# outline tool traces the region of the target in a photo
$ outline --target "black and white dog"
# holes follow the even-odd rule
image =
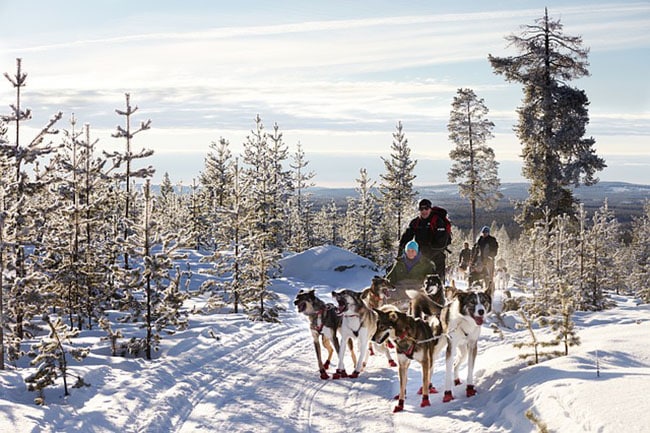
[[[473,379],[474,368],[477,355],[477,343],[480,335],[481,327],[487,314],[491,309],[491,297],[483,291],[470,291],[466,292],[459,290],[451,302],[443,310],[441,316],[443,331],[448,336],[448,343],[446,353],[446,365],[445,388],[443,402],[453,401],[452,386],[452,373],[455,386],[461,383],[458,373],[460,364],[468,358],[467,371],[466,396],[470,397],[476,394]]]
[[[338,305],[337,313],[341,316],[342,320],[340,329],[341,341],[339,352],[339,363],[336,372],[333,376],[334,380],[343,377],[357,378],[363,369],[368,353],[368,347],[371,338],[375,333],[377,325],[377,314],[374,310],[370,309],[362,299],[362,293],[347,289],[343,289],[332,292],[332,296]],[[346,346],[345,342],[356,338],[358,341],[359,354],[357,358],[355,369],[350,375],[347,375],[344,364],[344,357]]]
[[[341,325],[342,320],[337,311],[337,306],[331,303],[326,303],[316,296],[314,289],[306,290],[301,289],[295,297],[294,304],[299,312],[305,315],[309,318],[310,327],[317,359],[321,380],[330,378],[326,371],[329,367],[334,349],[338,354],[340,350],[339,341],[336,335]],[[321,341],[328,353],[327,361],[323,362],[321,352]],[[352,342],[350,341],[350,349],[352,357],[354,363],[356,363],[356,356],[352,348]]]

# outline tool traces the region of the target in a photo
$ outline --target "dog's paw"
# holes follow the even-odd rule
[[[337,369],[335,373],[333,374],[332,378],[334,379],[338,379],[347,377],[347,374],[345,370],[343,370]]]
[[[474,385],[467,385],[466,390],[466,395],[467,397],[471,397],[476,395],[476,390],[474,387]]]
[[[420,406],[421,407],[426,407],[431,406],[431,404],[428,396],[423,396],[422,399]]]
[[[404,410],[404,400],[399,400],[398,404],[394,407],[393,412],[394,413],[400,412]]]
[[[429,391],[429,394],[433,394],[438,393],[437,389],[430,383],[428,387]],[[418,395],[422,395],[423,388],[421,387],[420,387],[417,393]]]
[[[444,394],[442,402],[445,403],[452,401],[454,398],[452,394],[452,391],[445,391]]]
[[[457,385],[455,386],[462,384],[461,380],[458,378],[457,377],[454,381],[454,385]]]
[[[389,349],[393,349],[395,347],[392,343],[391,341],[386,341],[385,345],[386,343],[386,345]]]
[[[328,359],[323,365],[324,370],[325,370],[329,369],[330,363],[330,362]]]
[[[348,374],[348,378],[352,378],[352,379],[360,377],[359,376],[360,372],[359,372],[355,370],[354,372],[349,375]]]
[[[397,363],[394,360],[390,359],[389,361],[388,359],[389,366],[392,367],[397,367]]]
[[[320,372],[320,378],[324,380],[329,379],[329,376],[325,370],[326,369],[322,369]]]

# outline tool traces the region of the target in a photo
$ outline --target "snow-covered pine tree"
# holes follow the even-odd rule
[[[191,206],[188,205],[187,194],[182,193],[183,184],[178,184],[175,188],[172,184],[168,173],[165,171],[160,187],[160,194],[154,198],[153,217],[157,223],[160,231],[168,233],[179,233],[186,229],[191,218]]]
[[[240,174],[239,162],[236,157],[233,166],[233,188],[231,201],[224,206],[217,209],[220,221],[216,235],[216,247],[213,255],[204,258],[202,262],[213,262],[214,269],[206,272],[218,277],[207,281],[201,286],[201,291],[211,290],[212,293],[208,301],[206,308],[210,310],[217,309],[229,304],[233,304],[233,312],[238,313],[248,282],[244,271],[250,260],[247,244],[248,229],[255,226],[256,212],[250,194],[250,185],[247,178]]]
[[[335,201],[331,198],[330,202],[322,206],[315,216],[315,227],[314,231],[315,235],[315,245],[328,244],[336,246],[340,246],[343,244],[343,240],[341,236],[342,227],[341,216]]]
[[[556,350],[547,350],[546,348],[556,346],[558,341],[552,340],[540,339],[536,332],[536,325],[544,322],[546,318],[542,317],[533,311],[529,310],[526,303],[520,310],[519,308],[518,313],[523,322],[518,327],[528,330],[529,340],[516,342],[513,346],[520,349],[525,348],[530,348],[533,352],[525,352],[520,354],[519,357],[524,360],[529,358],[533,359],[528,361],[529,365],[538,364],[541,358],[552,358],[557,356],[561,356],[562,353]]]
[[[279,313],[284,308],[277,302],[279,298],[276,293],[270,290],[271,280],[277,268],[280,255],[275,249],[266,247],[271,241],[263,239],[272,234],[256,231],[253,227],[249,227],[248,233],[245,238],[246,246],[241,256],[244,260],[245,266],[242,267],[243,287],[241,302],[245,307],[251,320],[259,320],[271,322],[279,322]]]
[[[614,277],[616,271],[614,257],[620,246],[620,224],[617,220],[614,211],[610,209],[606,198],[602,207],[595,211],[593,218],[593,224],[585,240],[585,278],[578,306],[580,310],[594,310],[599,311],[609,307],[604,291],[613,287],[618,278]]]
[[[448,181],[458,184],[460,195],[469,200],[470,204],[472,232],[472,238],[476,238],[477,234],[476,219],[476,205],[488,211],[494,209],[497,203],[502,197],[498,175],[498,166],[493,149],[486,145],[486,141],[493,137],[492,131],[494,124],[486,118],[489,111],[485,104],[483,98],[479,99],[472,89],[459,89],[453,101],[448,125],[449,139],[457,146],[449,152],[449,156],[453,163],[448,175]]]
[[[288,209],[289,219],[285,231],[289,246],[293,251],[300,252],[314,246],[313,204],[310,199],[310,193],[306,190],[314,184],[311,181],[315,175],[314,171],[306,170],[309,162],[305,157],[305,153],[300,142],[298,142],[296,151],[292,156],[292,163],[290,163],[291,173],[291,198],[286,202],[290,205]]]
[[[121,309],[124,314],[119,321],[141,323],[141,327],[145,329],[145,335],[134,336],[124,345],[127,352],[137,355],[142,351],[147,359],[152,359],[151,350],[157,350],[164,333],[171,333],[178,329],[183,329],[187,326],[186,313],[181,311],[182,303],[187,295],[179,291],[180,279],[180,272],[177,268],[175,276],[169,274],[174,262],[187,256],[177,251],[181,247],[189,243],[189,233],[162,233],[158,231],[156,224],[152,217],[152,199],[150,191],[150,182],[147,178],[144,187],[143,194],[134,197],[142,199],[133,203],[142,208],[136,212],[141,216],[141,224],[132,226],[132,233],[126,241],[126,251],[131,258],[132,266],[128,269],[117,269],[118,281],[123,290],[121,302]]]
[[[288,195],[290,180],[289,172],[283,169],[283,164],[287,158],[287,149],[277,124],[273,128],[273,134],[267,134],[261,119],[258,114],[255,119],[255,129],[248,135],[244,144],[243,161],[247,166],[243,173],[247,183],[251,185],[250,191],[257,215],[256,230],[262,233],[268,233],[272,235],[263,237],[264,242],[270,242],[265,247],[281,251],[285,244],[283,237],[284,226],[286,222],[285,205]]]
[[[355,189],[359,195],[357,199],[348,198],[348,204],[345,219],[346,223],[344,235],[344,247],[357,254],[373,261],[377,259],[378,247],[378,226],[381,219],[376,202],[376,198],[372,190],[376,183],[370,179],[365,168],[360,169],[360,177],[356,179],[357,185]]]
[[[189,196],[189,200],[187,204],[188,208],[187,214],[190,219],[185,223],[190,225],[190,237],[194,249],[196,250],[213,245],[210,219],[211,217],[210,202],[206,191],[202,189],[196,179],[192,179],[191,192]]]
[[[25,382],[29,384],[27,388],[31,391],[38,391],[38,396],[34,401],[41,406],[45,403],[43,391],[46,387],[54,384],[56,378],[60,375],[63,380],[65,397],[69,395],[67,382],[68,370],[68,360],[65,353],[69,353],[75,360],[80,361],[86,357],[89,352],[89,348],[70,348],[66,350],[63,345],[65,343],[71,343],[71,339],[75,337],[79,334],[79,328],[68,328],[61,318],[57,317],[54,321],[46,314],[41,318],[49,326],[49,336],[42,339],[33,346],[33,350],[38,350],[30,364],[38,366],[36,372],[25,378]]]
[[[382,213],[386,216],[385,220],[393,223],[386,235],[386,239],[392,240],[392,244],[383,249],[394,252],[402,232],[402,221],[405,217],[405,213],[413,207],[413,203],[417,193],[413,186],[413,182],[416,177],[414,170],[418,161],[411,159],[411,150],[400,120],[396,126],[396,131],[392,133],[393,139],[389,158],[380,157],[384,163],[385,173],[379,175],[381,180],[379,187],[380,195],[379,199],[382,209]]]
[[[210,145],[211,150],[206,156],[204,169],[199,178],[202,187],[205,192],[206,200],[208,204],[206,211],[206,219],[210,227],[209,231],[212,244],[214,251],[216,248],[218,227],[221,222],[219,216],[219,210],[230,206],[232,199],[232,193],[234,182],[234,171],[233,167],[234,163],[229,141],[221,137],[218,143],[213,141]]]
[[[632,289],[633,293],[645,302],[650,304],[650,242],[648,241],[650,238],[650,199],[646,199],[641,216],[633,218],[632,227],[632,238],[630,246],[630,251],[631,271],[627,279],[627,285]]]
[[[604,160],[596,155],[593,147],[596,140],[584,137],[588,120],[588,99],[584,91],[568,86],[567,81],[588,76],[588,49],[582,48],[582,38],[563,34],[561,21],[550,19],[546,8],[544,16],[533,25],[524,26],[521,34],[507,36],[506,40],[519,51],[519,55],[512,57],[487,56],[495,73],[504,75],[507,81],[522,83],[524,92],[523,105],[518,108],[519,120],[516,126],[516,132],[523,145],[522,155],[524,159],[523,174],[530,181],[529,198],[521,205],[517,220],[521,225],[529,227],[543,217],[542,210],[546,207],[552,210],[554,216],[565,213],[571,215],[576,201],[569,187],[582,183],[589,185],[598,182],[594,174],[606,166]]]
[[[111,135],[116,138],[124,138],[126,146],[125,152],[121,153],[116,151],[111,154],[105,153],[108,158],[112,158],[118,167],[125,163],[124,173],[116,174],[116,179],[119,179],[125,187],[124,202],[124,215],[121,225],[123,225],[123,235],[125,240],[130,234],[131,229],[130,227],[137,218],[132,212],[131,202],[133,201],[131,179],[151,177],[155,170],[150,166],[145,168],[135,169],[131,166],[133,162],[153,155],[153,150],[147,150],[143,148],[140,152],[132,152],[132,141],[135,135],[151,128],[151,120],[142,121],[137,129],[132,129],[131,123],[133,114],[138,110],[137,106],[131,106],[129,93],[125,93],[126,105],[125,110],[115,109],[117,114],[125,117],[125,127],[117,125],[117,131]],[[124,266],[127,270],[130,266],[128,257],[128,253],[124,253]]]
[[[575,346],[580,344],[580,339],[575,328],[575,324],[572,317],[575,311],[575,301],[574,290],[568,283],[561,283],[558,288],[558,294],[559,302],[557,310],[551,312],[555,314],[549,321],[552,330],[556,335],[554,342],[564,346],[564,355],[568,355],[569,347]]]
[[[31,109],[22,109],[21,90],[26,84],[27,74],[22,72],[21,59],[17,59],[17,70],[15,75],[3,74],[16,90],[16,101],[11,106],[11,114],[0,116],[3,122],[14,127],[14,143],[7,140],[0,144],[0,158],[3,168],[2,173],[3,177],[1,185],[4,208],[3,235],[5,248],[4,263],[12,272],[5,273],[3,287],[6,296],[2,300],[4,304],[2,309],[12,327],[11,331],[18,341],[25,337],[25,325],[42,307],[39,301],[43,294],[41,290],[45,277],[39,268],[39,259],[33,255],[43,234],[39,231],[42,223],[43,209],[40,207],[49,205],[37,199],[36,195],[46,189],[51,179],[47,171],[42,178],[38,173],[38,164],[57,150],[51,141],[46,140],[49,135],[58,133],[54,126],[62,117],[61,111],[55,114],[26,146],[21,140],[21,123],[31,118]]]
[[[286,239],[286,231],[289,226],[289,209],[286,205],[291,195],[291,182],[292,180],[291,171],[285,167],[289,156],[289,150],[283,139],[283,135],[280,131],[278,123],[274,123],[273,128],[273,133],[268,136],[271,174],[268,193],[272,204],[270,208],[271,214],[269,219],[271,235],[268,240],[278,253],[283,251],[288,244],[288,239]]]

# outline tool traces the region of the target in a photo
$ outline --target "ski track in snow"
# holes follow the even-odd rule
[[[415,430],[424,423],[440,428],[467,431],[482,431],[486,426],[472,419],[477,414],[464,404],[464,385],[454,388],[455,402],[445,404],[441,402],[442,394],[431,394],[431,407],[420,408],[420,396],[415,394],[421,383],[421,366],[415,361],[411,362],[404,413],[392,414],[399,387],[397,368],[389,368],[383,355],[369,356],[365,371],[357,379],[321,380],[318,375],[313,345],[306,318],[295,311],[292,304],[293,296],[298,289],[289,284],[286,296],[287,311],[281,314],[281,324],[258,323],[268,331],[259,339],[260,333],[238,324],[248,320],[240,316],[232,317],[230,326],[223,328],[220,341],[209,335],[210,325],[194,328],[205,347],[184,348],[182,342],[169,352],[187,351],[192,354],[181,358],[184,366],[161,364],[149,368],[151,391],[144,390],[125,425],[132,426],[134,432],[172,432],[183,433],[207,431],[296,432],[372,431],[377,433]],[[444,359],[438,359],[431,379],[440,392],[444,382]],[[153,395],[162,380],[169,382],[163,395]],[[346,356],[346,371],[351,372],[354,367],[347,351]],[[328,374],[333,374],[338,359],[335,353]],[[173,377],[176,369],[187,372],[184,377]],[[355,414],[360,410],[364,412],[362,426]],[[320,285],[317,290],[327,294],[331,289]],[[475,376],[481,377],[480,360]],[[250,422],[250,431],[241,426]]]

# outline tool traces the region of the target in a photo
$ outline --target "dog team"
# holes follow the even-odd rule
[[[404,409],[408,367],[414,359],[422,368],[421,407],[430,406],[429,394],[438,392],[431,384],[431,376],[435,360],[444,352],[446,371],[443,402],[448,402],[454,399],[452,392],[452,380],[455,385],[460,384],[459,371],[460,365],[467,359],[466,395],[470,397],[476,394],[473,375],[477,352],[477,345],[482,325],[491,308],[491,298],[485,291],[474,288],[467,291],[457,289],[454,285],[444,287],[438,275],[428,273],[419,289],[406,289],[401,294],[387,278],[378,276],[373,277],[370,287],[360,292],[347,289],[336,290],[331,293],[334,303],[327,303],[316,296],[314,289],[300,290],[293,301],[298,311],[308,317],[321,379],[329,379],[327,370],[330,365],[333,351],[337,350],[338,364],[332,378],[357,378],[363,370],[369,351],[383,352],[391,366],[396,366],[391,354],[391,348],[396,352],[400,387],[399,394],[395,397],[398,402],[393,411],[398,412]],[[349,375],[345,370],[344,359],[347,348],[351,353],[354,369]],[[326,361],[322,360],[321,345],[329,352]],[[356,341],[357,354],[354,350],[352,341]],[[404,302],[403,295],[409,300]]]

